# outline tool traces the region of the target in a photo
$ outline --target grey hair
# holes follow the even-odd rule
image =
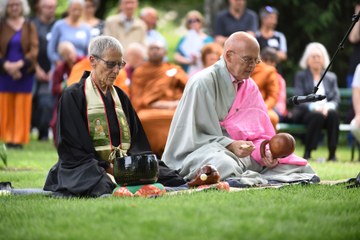
[[[305,69],[309,66],[307,66],[307,61],[310,55],[316,50],[320,51],[321,54],[323,58],[324,62],[322,67],[323,67],[324,70],[326,66],[328,66],[330,61],[328,53],[324,45],[318,42],[310,42],[306,47],[302,57],[299,63],[300,68]]]
[[[85,0],[68,0],[68,7],[73,4],[75,3],[79,3],[83,6],[85,6]]]
[[[152,7],[143,7],[145,8],[141,9],[140,13],[140,17],[142,17],[146,16],[149,12],[153,12],[157,13],[156,9]]]
[[[103,36],[98,36],[93,38],[90,42],[88,50],[89,55],[97,56],[102,57],[103,53],[109,49],[118,51],[123,57],[124,53],[123,47],[119,41],[115,38],[110,36],[101,35]]]
[[[9,0],[1,0],[0,3],[0,19],[5,19],[7,14],[7,7]],[[28,16],[30,13],[30,8],[27,0],[20,0],[22,7],[22,15],[24,16]]]

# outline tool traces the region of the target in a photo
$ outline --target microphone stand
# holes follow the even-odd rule
[[[340,50],[344,49],[344,43],[357,21],[359,20],[360,16],[360,12],[359,10],[358,14],[354,14],[352,18],[352,23],[349,28],[347,32],[342,40],[339,45],[336,51],[330,61],[330,62],[325,70],[322,75],[317,85],[314,87],[313,94],[317,94],[316,93],[318,90],[319,86],[323,80],[323,79],[331,66],[335,58],[339,51]]]

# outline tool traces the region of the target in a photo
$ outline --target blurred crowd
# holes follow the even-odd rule
[[[57,0],[37,0],[34,17],[30,17],[30,9],[27,0],[1,0],[0,8],[0,141],[4,141],[9,148],[20,149],[29,142],[31,131],[38,131],[38,141],[48,141],[52,135],[56,146],[57,103],[64,89],[79,81],[84,70],[91,70],[91,64],[88,57],[88,46],[91,39],[96,36],[103,35],[113,36],[120,41],[125,51],[125,67],[120,71],[115,84],[127,93],[139,116],[154,152],[161,157],[173,115],[188,80],[195,74],[218,61],[222,55],[224,41],[234,32],[245,31],[252,34],[258,41],[261,51],[261,55],[251,76],[263,96],[274,129],[281,122],[300,123],[306,125],[306,132],[303,137],[303,143],[305,147],[304,158],[311,159],[311,152],[317,148],[323,137],[322,129],[326,129],[329,160],[336,160],[336,148],[338,144],[340,119],[339,110],[340,96],[336,72],[328,71],[320,85],[317,94],[326,95],[325,99],[317,102],[302,104],[289,110],[286,102],[286,87],[294,87],[294,95],[305,96],[312,93],[329,63],[329,57],[326,47],[318,42],[308,43],[299,62],[299,71],[294,74],[293,86],[287,86],[282,66],[287,59],[287,42],[285,34],[277,30],[278,18],[281,13],[273,6],[265,6],[258,10],[246,8],[246,0],[228,0],[228,8],[218,12],[214,22],[212,31],[208,31],[203,14],[196,10],[189,10],[183,22],[186,31],[177,44],[172,63],[167,55],[168,41],[157,28],[157,22],[160,17],[156,8],[150,7],[139,8],[139,0],[119,0],[117,13],[104,19],[96,18],[96,12],[100,4],[100,0],[69,0],[66,13],[60,19],[56,19]],[[360,140],[360,25],[358,21],[349,36],[349,40],[354,46],[349,65],[348,86],[353,88],[353,102],[354,110],[351,123],[352,131],[356,139]],[[354,11],[357,15],[360,11],[360,5],[356,5]],[[242,58],[246,64],[254,64],[247,59]]]

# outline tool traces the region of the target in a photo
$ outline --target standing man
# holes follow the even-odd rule
[[[146,46],[146,41],[147,31],[146,24],[140,19],[135,16],[135,13],[138,7],[138,0],[119,0],[119,7],[120,13],[116,15],[108,17],[105,22],[104,35],[112,36],[119,40],[122,44],[125,50],[126,50],[130,43],[137,42],[145,46]]]
[[[147,43],[149,43],[157,41],[163,42],[165,45],[166,47],[166,41],[162,34],[156,29],[157,26],[158,14],[156,9],[152,7],[146,7],[141,10],[140,15],[141,18],[145,23],[147,27]]]
[[[220,12],[217,16],[215,20],[214,31],[215,41],[223,46],[225,41],[232,33],[239,31],[246,31],[254,36],[256,31],[258,30],[258,17],[256,13],[252,10],[246,8],[246,0],[228,0],[229,8]]]
[[[253,184],[264,183],[271,179],[283,182],[298,180],[319,180],[315,173],[305,159],[292,154],[285,158],[274,159],[267,148],[265,156],[260,156],[260,143],[274,136],[275,132],[268,115],[266,106],[256,84],[250,77],[251,73],[259,62],[259,44],[253,36],[244,32],[236,32],[227,39],[224,45],[224,52],[222,58],[215,64],[194,75],[187,84],[183,95],[173,117],[163,157],[163,161],[171,168],[179,171],[181,176],[188,180],[192,180],[196,175],[196,169],[205,164],[211,164],[217,168],[222,180],[238,176],[240,182]]]
[[[48,140],[48,136],[49,126],[52,115],[53,104],[54,102],[50,88],[50,75],[51,63],[47,54],[47,50],[48,40],[50,39],[51,29],[55,21],[55,13],[57,5],[57,0],[40,0],[38,4],[38,11],[37,16],[34,17],[33,21],[37,29],[39,44],[39,52],[35,69],[35,84],[33,92],[32,125],[39,130],[38,140]]]

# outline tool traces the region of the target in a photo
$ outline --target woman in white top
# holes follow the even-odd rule
[[[207,43],[212,42],[215,40],[203,31],[204,19],[201,13],[195,10],[192,10],[187,13],[185,20],[186,21],[185,25],[188,30],[186,34],[181,38],[177,46],[174,58],[177,64],[180,64],[184,70],[189,76],[203,68],[201,61],[201,48]]]
[[[48,56],[54,66],[58,66],[63,62],[57,50],[60,42],[71,42],[75,47],[78,56],[87,56],[88,47],[91,37],[90,27],[82,21],[82,15],[84,8],[85,4],[85,0],[70,0],[68,6],[67,16],[64,18],[56,21],[51,31],[51,37],[48,44]]]

